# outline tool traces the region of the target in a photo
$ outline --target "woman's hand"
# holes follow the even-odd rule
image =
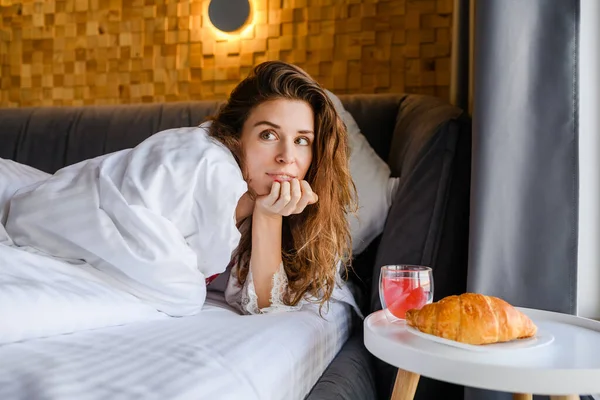
[[[318,200],[318,196],[312,190],[309,184],[303,180],[293,179],[290,181],[285,181],[281,183],[276,182],[272,185],[271,192],[267,195],[258,197],[256,200],[255,211],[270,216],[288,216],[294,214],[301,214],[309,204],[315,204]]]

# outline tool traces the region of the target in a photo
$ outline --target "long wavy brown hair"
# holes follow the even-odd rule
[[[231,150],[244,172],[244,156],[241,144],[242,127],[254,108],[264,102],[277,99],[301,100],[309,104],[314,114],[314,126],[313,158],[305,178],[319,198],[317,203],[306,208],[302,213],[283,218],[282,257],[291,295],[283,301],[289,305],[295,305],[307,294],[322,306],[330,299],[335,283],[339,260],[345,268],[352,255],[350,231],[346,216],[348,212],[355,212],[355,187],[350,175],[348,163],[349,151],[346,127],[337,114],[331,101],[321,86],[300,68],[284,62],[270,61],[258,65],[231,93],[230,97],[211,120],[210,134]],[[238,269],[237,279],[243,285],[248,275],[252,239],[251,218],[249,218],[234,256]]]

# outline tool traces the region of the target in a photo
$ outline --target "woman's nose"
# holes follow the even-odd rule
[[[278,163],[287,164],[293,163],[294,159],[294,156],[293,151],[294,153],[293,145],[285,144],[287,143],[282,143],[282,144],[276,157],[276,160]]]

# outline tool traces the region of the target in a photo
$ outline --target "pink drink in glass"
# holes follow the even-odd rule
[[[407,310],[414,309],[419,309],[433,300],[433,289],[431,271],[428,267],[408,266],[387,266],[382,269],[380,287],[380,292],[383,307],[397,319],[405,319],[405,314]]]

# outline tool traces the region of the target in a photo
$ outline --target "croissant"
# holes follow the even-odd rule
[[[516,339],[532,337],[537,333],[537,326],[524,314],[505,301],[496,297],[473,293],[466,293],[458,296],[454,295],[446,297],[434,303],[428,304],[419,309],[411,309],[406,312],[406,323],[424,333],[467,344],[478,345],[505,342]]]

